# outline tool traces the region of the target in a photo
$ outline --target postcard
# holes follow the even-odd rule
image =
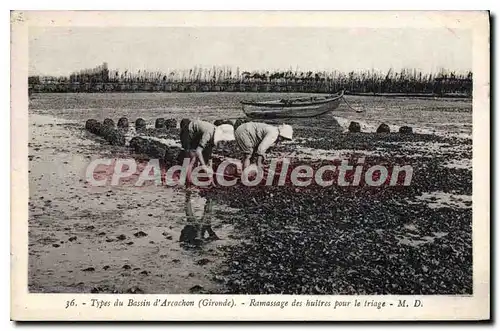
[[[490,320],[490,90],[489,13],[485,11],[206,11],[12,11],[11,16],[11,125],[12,129],[11,190],[11,319],[17,321],[358,321]]]

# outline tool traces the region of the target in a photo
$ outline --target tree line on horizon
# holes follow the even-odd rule
[[[386,73],[374,70],[354,71],[346,73],[335,70],[329,71],[300,71],[296,70],[258,71],[242,71],[225,66],[214,66],[210,68],[201,68],[197,67],[187,70],[173,70],[168,72],[139,70],[135,72],[127,70],[121,72],[117,70],[110,70],[106,62],[99,66],[74,72],[68,76],[30,76],[27,83],[38,92],[86,92],[151,91],[259,91],[270,92],[274,91],[283,92],[333,92],[344,89],[351,93],[411,93],[434,94],[457,94],[472,95],[472,72],[458,72],[442,69],[437,73],[424,73],[415,69],[403,69],[398,72],[391,69]]]

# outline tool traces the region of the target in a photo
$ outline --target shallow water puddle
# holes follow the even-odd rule
[[[380,156],[378,152],[363,150],[330,150],[316,149],[305,147],[297,146],[295,156],[303,158],[309,158],[315,160],[322,160],[337,161],[342,159],[353,155],[366,156]]]
[[[472,196],[452,194],[438,191],[434,192],[426,192],[421,195],[414,198],[420,202],[425,202],[429,208],[461,208],[465,209],[472,208]],[[415,202],[408,201],[410,204]]]
[[[453,159],[442,165],[444,167],[452,169],[467,169],[472,170],[472,160],[470,159]]]
[[[472,153],[472,146],[464,144],[453,144],[437,142],[386,142],[385,145],[389,146],[397,146],[398,150],[403,150],[405,153],[399,156],[414,157],[434,157],[437,155],[446,155],[449,160],[442,166],[453,168],[457,168],[456,164],[460,164],[459,168],[465,168],[472,169],[472,159],[463,159],[463,153]],[[389,151],[391,149],[385,149]]]
[[[156,141],[160,142],[170,147],[181,147],[181,144],[175,140],[174,139],[162,138],[155,137],[147,135],[138,135],[139,137],[146,138]],[[129,142],[128,140],[127,144]]]
[[[403,235],[398,235],[394,237],[398,240],[398,245],[405,245],[415,247],[417,247],[424,244],[433,243],[435,239],[441,238],[447,235],[448,235],[448,233],[442,232],[435,232],[434,231],[433,236],[422,236],[422,237],[411,234]]]
[[[398,245],[404,245],[408,246],[417,247],[424,244],[433,243],[435,239],[441,238],[449,234],[446,232],[432,232],[432,235],[421,235],[420,230],[417,225],[412,223],[407,223],[409,224],[404,224],[402,230],[394,234],[394,237],[397,241]],[[375,231],[380,235],[388,234],[391,233],[386,230],[379,229]]]

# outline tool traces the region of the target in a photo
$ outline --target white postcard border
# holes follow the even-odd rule
[[[466,320],[489,319],[490,313],[490,152],[490,100],[489,24],[487,12],[306,12],[91,12],[13,12],[11,16],[12,39],[11,46],[11,135],[12,139],[11,176],[11,319],[18,320],[187,320],[386,320]],[[273,295],[258,296],[234,295],[187,295],[31,294],[27,291],[28,227],[28,102],[27,98],[28,54],[28,26],[252,26],[288,26],[397,28],[406,27],[426,28],[445,27],[452,29],[471,29],[473,33],[473,71],[474,75],[473,110],[473,296],[295,296]],[[127,303],[129,299],[142,300],[194,300],[197,306],[200,299],[215,299],[226,298],[233,301],[234,307],[217,307],[191,308],[154,306],[146,307],[105,307],[100,309],[91,306],[91,299],[109,300],[113,305],[117,298]],[[332,307],[289,307],[294,299],[301,300],[312,299],[350,301],[353,306],[355,301],[368,300],[385,301],[394,305],[382,309],[357,307],[332,309]],[[279,307],[249,307],[251,298],[259,300],[289,301],[289,306],[283,309]],[[407,308],[397,307],[399,300],[406,300]],[[424,307],[411,307],[418,299]],[[65,307],[73,299],[77,306]]]

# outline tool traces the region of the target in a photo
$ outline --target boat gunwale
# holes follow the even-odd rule
[[[327,109],[327,110],[321,112],[313,115],[292,115],[294,116],[287,115],[289,116],[279,114],[271,113],[274,115],[269,115],[264,112],[261,113],[261,115],[258,115],[250,112],[250,113],[245,112],[245,115],[250,118],[255,119],[269,119],[290,118],[309,118],[318,117],[323,115],[331,111],[331,109]]]
[[[344,96],[344,91],[342,91],[328,99],[323,100],[314,102],[300,103],[295,103],[287,104],[277,101],[278,100],[260,102],[246,101],[241,101],[241,104],[249,106],[261,107],[270,108],[289,108],[302,107],[309,106],[320,105],[336,101]],[[302,99],[300,98],[296,98],[295,100]],[[290,99],[293,100],[295,99]]]

